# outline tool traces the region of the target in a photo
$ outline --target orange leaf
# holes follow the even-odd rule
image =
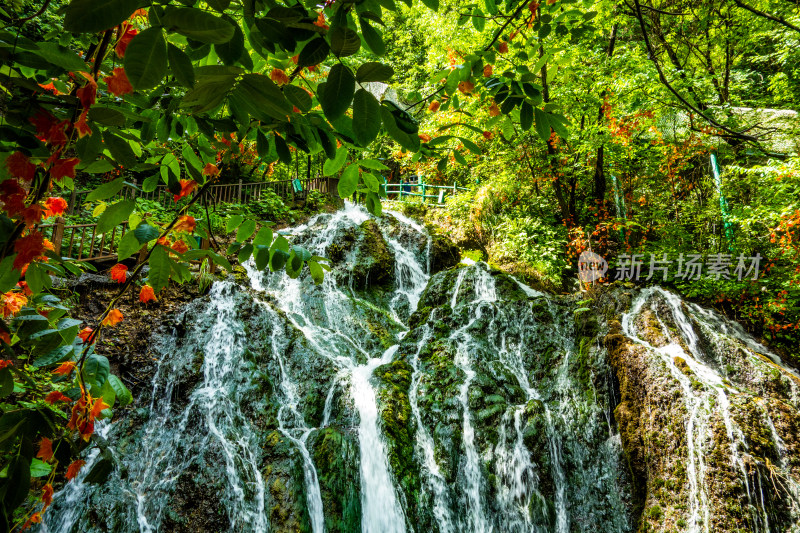
[[[83,466],[87,462],[79,459],[70,464],[65,475],[66,479],[70,480],[74,478],[79,472]]]
[[[176,202],[180,199],[191,194],[197,185],[196,181],[190,180],[180,180],[181,190],[179,194],[174,196],[174,201]]]
[[[108,86],[108,88],[115,96],[122,96],[126,94],[133,93],[133,88],[123,67],[114,68],[112,76],[105,77],[104,80]]]
[[[504,54],[508,52],[508,46],[506,42],[501,42],[498,46],[498,52],[502,54]]]
[[[120,323],[123,319],[123,314],[117,309],[113,309],[109,311],[107,316],[103,319],[102,323],[103,325],[113,327]]]
[[[66,403],[71,403],[73,400],[63,394],[59,391],[51,391],[44,400],[51,405],[59,401],[68,402]]]
[[[45,510],[52,503],[52,499],[54,492],[53,486],[49,483],[43,486],[41,499],[44,505]]]
[[[440,102],[435,100],[433,101],[432,101],[428,108],[429,111],[435,112],[439,110],[440,106]]]
[[[152,287],[148,285],[144,285],[141,289],[139,299],[141,303],[146,303],[152,301],[157,301]]]
[[[45,218],[49,218],[49,217],[63,214],[68,206],[67,202],[63,198],[57,197],[49,197],[45,202]]]
[[[104,410],[111,407],[105,403],[102,398],[97,398],[94,402],[91,411],[90,415],[90,419],[94,419]]]
[[[278,85],[281,86],[289,83],[289,78],[283,70],[275,68],[271,71],[270,75],[270,79]]]
[[[474,84],[471,82],[467,81],[463,81],[458,83],[458,90],[464,94],[470,94],[474,89]]]
[[[68,361],[60,364],[57,368],[52,371],[53,374],[67,375],[71,373],[75,368],[77,364],[73,361]]]
[[[127,47],[132,39],[138,34],[138,30],[127,24],[122,27],[126,28],[125,32],[119,40],[115,48],[116,53],[120,58],[124,57]]]
[[[82,339],[85,343],[93,331],[93,329],[89,327],[85,327],[78,333],[78,337]]]
[[[0,360],[0,370],[4,369],[10,366],[13,366],[13,362],[10,360]],[[6,332],[6,336],[8,335]]]
[[[493,66],[491,65],[486,65],[483,70],[483,76],[486,77],[491,77],[493,73]]]
[[[172,245],[171,249],[177,253],[182,254],[189,250],[189,248],[187,244],[182,240],[178,240]]]
[[[36,457],[41,459],[46,462],[50,461],[53,457],[52,442],[48,437],[42,437],[39,446],[39,450]]]
[[[203,175],[208,176],[214,176],[218,175],[220,171],[219,170],[217,166],[211,163],[207,163],[209,164],[206,164],[202,172]]]
[[[120,284],[126,282],[127,278],[128,267],[122,264],[118,263],[110,269],[110,276],[112,280],[116,281]]]
[[[180,217],[179,217],[178,221],[173,228],[173,230],[178,232],[182,231],[186,232],[191,233],[195,230],[196,225],[196,221],[193,216],[185,215]]]

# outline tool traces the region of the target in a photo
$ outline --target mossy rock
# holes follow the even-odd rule
[[[314,431],[309,437],[308,443],[317,471],[325,516],[325,530],[332,533],[350,533],[361,530],[361,504],[359,458],[360,454],[357,436],[352,431],[345,432],[333,426]]]

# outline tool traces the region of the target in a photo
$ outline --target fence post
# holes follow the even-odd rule
[[[76,201],[77,190],[78,189],[74,188],[73,189],[70,196],[68,214],[71,214],[70,215],[74,214],[75,203]]]
[[[425,203],[426,203],[426,185],[424,182],[422,185],[422,202]]]
[[[135,199],[136,197],[137,189],[138,185],[138,181],[135,177],[133,180],[133,187],[131,190],[131,199]]]
[[[241,204],[242,202],[242,181],[243,180],[239,179],[238,186],[238,191],[237,195],[238,199],[238,203]]]
[[[55,226],[53,234],[53,244],[55,253],[59,255],[61,254],[62,242],[64,233],[65,219],[62,217],[57,217],[55,221]]]

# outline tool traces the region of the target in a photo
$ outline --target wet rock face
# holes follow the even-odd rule
[[[798,378],[770,356],[769,351],[717,316],[659,289],[646,289],[634,298],[631,310],[621,314],[622,321],[611,320],[604,342],[618,382],[619,402],[613,410],[632,477],[633,501],[639,531],[661,530],[764,531],[791,531],[798,527],[800,516],[796,502],[797,466]],[[608,293],[597,300],[606,303],[614,297]]]
[[[326,255],[331,261],[335,268],[335,275],[340,283],[347,285],[351,282],[353,287],[361,289],[381,286],[391,283],[395,267],[394,263],[395,259],[393,251],[388,247],[380,228],[376,222],[370,219],[365,221],[359,226],[342,231],[340,237],[327,247]]]

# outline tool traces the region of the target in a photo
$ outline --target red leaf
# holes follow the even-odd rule
[[[77,158],[70,158],[68,159],[57,159],[50,170],[52,178],[56,180],[60,180],[65,177],[75,178],[75,166],[81,161]]]
[[[41,441],[39,445],[39,450],[36,457],[41,459],[46,462],[50,461],[53,458],[52,441],[46,437],[42,437]]]
[[[45,202],[45,218],[49,218],[49,217],[63,214],[68,206],[67,202],[63,198],[57,197],[49,197]]]
[[[32,231],[27,235],[17,240],[14,244],[14,248],[18,255],[14,258],[13,268],[20,270],[34,259],[42,254],[44,250],[44,237],[39,231]]]
[[[179,217],[178,221],[172,229],[177,232],[183,231],[191,233],[195,230],[196,224],[196,220],[191,216],[186,215]]]
[[[79,459],[70,464],[65,475],[66,479],[70,480],[74,478],[79,472],[86,462]]]
[[[111,279],[116,281],[119,283],[124,283],[127,279],[128,267],[122,264],[118,263],[110,269],[110,275]]]
[[[28,181],[32,181],[35,176],[36,166],[30,162],[29,158],[20,151],[15,152],[6,159],[6,165],[12,176]]]
[[[176,202],[180,199],[186,196],[190,195],[197,185],[196,181],[190,180],[180,180],[181,189],[180,193],[174,196],[174,201]]]

